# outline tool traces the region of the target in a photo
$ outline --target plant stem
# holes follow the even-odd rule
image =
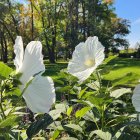
[[[102,120],[101,125],[102,123],[102,130],[104,126],[104,115],[102,111]]]
[[[101,125],[102,129],[101,127],[102,131],[104,127],[104,106],[102,106],[101,119]]]
[[[96,71],[97,78],[99,83],[99,91],[100,91],[102,84],[101,83],[101,79],[100,75],[98,71]]]
[[[0,100],[0,108],[2,113],[3,119],[6,119],[6,116],[3,109],[2,102],[2,90],[0,94],[1,95]]]
[[[93,119],[94,122],[98,130],[99,130],[99,127],[95,119]]]

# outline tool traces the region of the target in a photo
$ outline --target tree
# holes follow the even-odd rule
[[[85,41],[88,36],[98,36],[99,39],[105,47],[106,52],[108,52],[109,48],[121,46],[128,46],[128,41],[124,37],[130,32],[129,30],[130,24],[128,20],[120,18],[115,14],[113,4],[113,0],[24,0],[25,4],[20,3],[9,0],[3,0],[0,4],[0,11],[2,14],[0,18],[0,26],[4,31],[4,38],[3,37],[1,32],[1,49],[2,51],[4,39],[6,43],[8,46],[9,44],[13,45],[16,36],[19,35],[23,36],[24,41],[26,46],[29,41],[34,40],[40,40],[44,46],[43,50],[45,57],[48,57],[51,63],[55,63],[57,58],[57,54],[60,50],[65,52],[65,59],[70,58],[73,51],[76,45],[80,42]]]

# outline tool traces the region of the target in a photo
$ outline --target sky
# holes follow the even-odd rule
[[[140,0],[115,0],[115,6],[114,4],[116,15],[117,13],[118,17],[127,19],[129,20],[131,24],[130,23],[131,27],[130,29],[131,33],[126,37],[129,41],[130,45],[130,47],[135,47],[133,46],[137,43],[135,42],[140,42]]]

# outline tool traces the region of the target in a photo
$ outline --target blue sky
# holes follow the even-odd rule
[[[137,42],[139,41],[140,43],[140,0],[115,0],[115,5],[114,5],[116,10],[115,10],[118,16],[119,17],[127,19],[131,22],[131,27],[130,29],[131,33],[126,37],[129,41],[132,48],[136,43]]]

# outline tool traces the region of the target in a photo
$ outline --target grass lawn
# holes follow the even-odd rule
[[[45,64],[46,70],[44,74],[44,75],[49,76],[53,77],[51,78],[55,78],[59,75],[58,74],[60,71],[61,70],[65,68],[67,68],[68,62],[58,62],[54,64],[51,64],[46,61],[44,62]]]
[[[133,87],[134,86],[138,83],[138,81],[140,78],[140,59],[138,60],[139,59],[123,58],[116,58],[112,60],[106,65],[105,65],[104,69],[110,69],[108,74],[103,75],[103,78],[106,80],[111,80],[114,86],[120,85],[131,86]],[[59,62],[55,64],[49,64],[46,60],[45,62],[46,70],[44,74],[45,75],[51,76],[52,78],[56,78],[58,74],[58,72],[62,69],[66,68],[68,63],[66,62]]]
[[[107,69],[108,67],[112,67],[111,71],[107,74],[103,76],[105,80],[110,80],[112,81],[114,86],[119,85],[125,85],[123,84],[130,86],[135,86],[138,82],[140,79],[140,59],[122,58],[116,58],[112,60],[106,65]]]

